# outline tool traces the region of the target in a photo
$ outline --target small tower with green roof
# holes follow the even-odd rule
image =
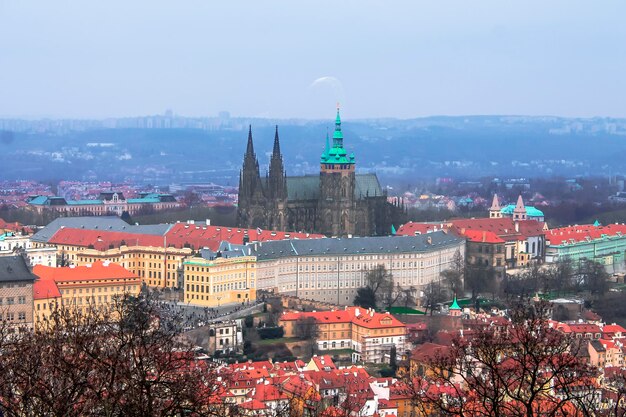
[[[322,233],[334,236],[343,236],[353,232],[356,220],[354,207],[355,191],[355,158],[353,153],[349,155],[344,147],[344,140],[339,105],[337,111],[333,136],[332,147],[327,134],[325,148],[321,156],[320,165],[320,199],[319,224],[323,225]]]
[[[458,304],[456,295],[455,295],[452,303],[449,308],[449,315],[452,316],[460,316],[461,314],[461,308]]]

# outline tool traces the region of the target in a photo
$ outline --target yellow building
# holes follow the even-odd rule
[[[241,257],[206,259],[198,257],[189,258],[183,263],[184,271],[184,301],[190,304],[211,307],[217,307],[221,305],[236,303],[245,303],[256,300],[256,258],[252,256],[239,256]]]
[[[102,251],[95,249],[83,248],[79,251],[73,252],[76,265],[85,265],[100,261],[105,262],[107,261],[117,263],[141,278],[143,283],[149,287],[156,288],[182,288],[182,271],[183,261],[194,253],[191,248],[183,248],[144,246],[123,246]]]
[[[116,264],[107,262],[97,262],[93,264],[74,267],[63,267],[57,268],[39,265],[34,266],[33,273],[39,278],[35,283],[34,293],[35,325],[49,316],[56,306],[85,309],[89,306],[102,307],[110,306],[116,298],[126,295],[138,295],[141,287],[141,279],[135,274]]]

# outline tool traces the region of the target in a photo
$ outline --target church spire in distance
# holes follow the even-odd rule
[[[280,156],[280,148],[278,132],[278,125],[276,125],[275,135],[273,149],[273,157],[276,156]]]
[[[251,125],[249,125],[249,131],[247,143],[246,153],[245,157],[252,156],[254,159],[255,157],[254,149],[253,144],[251,128]]]

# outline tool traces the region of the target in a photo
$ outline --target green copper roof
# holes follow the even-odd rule
[[[544,217],[544,213],[540,210],[532,206],[525,206],[526,212],[528,217]],[[501,209],[501,213],[507,215],[512,215],[515,208],[515,205],[511,204],[512,205],[508,205]]]
[[[321,164],[354,164],[354,155],[352,154],[348,155],[343,145],[343,135],[341,129],[341,122],[339,110],[337,108],[337,115],[335,123],[335,130],[333,136],[333,145],[331,149],[328,140],[328,135],[326,142],[326,147],[322,155],[321,160]]]
[[[459,310],[461,309],[457,301],[457,299],[456,294],[455,296],[452,303],[449,308],[451,310]]]

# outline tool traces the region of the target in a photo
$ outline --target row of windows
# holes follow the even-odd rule
[[[8,297],[4,299],[0,297],[0,306],[4,304],[9,305],[14,305],[16,300],[15,301],[15,297]],[[26,304],[26,297],[24,296],[21,296],[17,297],[17,304]]]
[[[119,292],[123,290],[130,291],[137,289],[137,285],[124,285],[126,286],[106,287],[98,287],[98,293],[105,292]],[[83,288],[75,289],[60,289],[61,294],[67,295],[74,294],[83,294]],[[89,288],[85,288],[85,293],[96,293],[96,289],[94,286],[89,292]]]
[[[7,312],[4,316],[3,313],[0,313],[0,321],[13,321],[15,320],[15,316],[14,312]],[[17,316],[18,320],[22,321],[26,320],[26,313],[24,312],[19,312]]]

